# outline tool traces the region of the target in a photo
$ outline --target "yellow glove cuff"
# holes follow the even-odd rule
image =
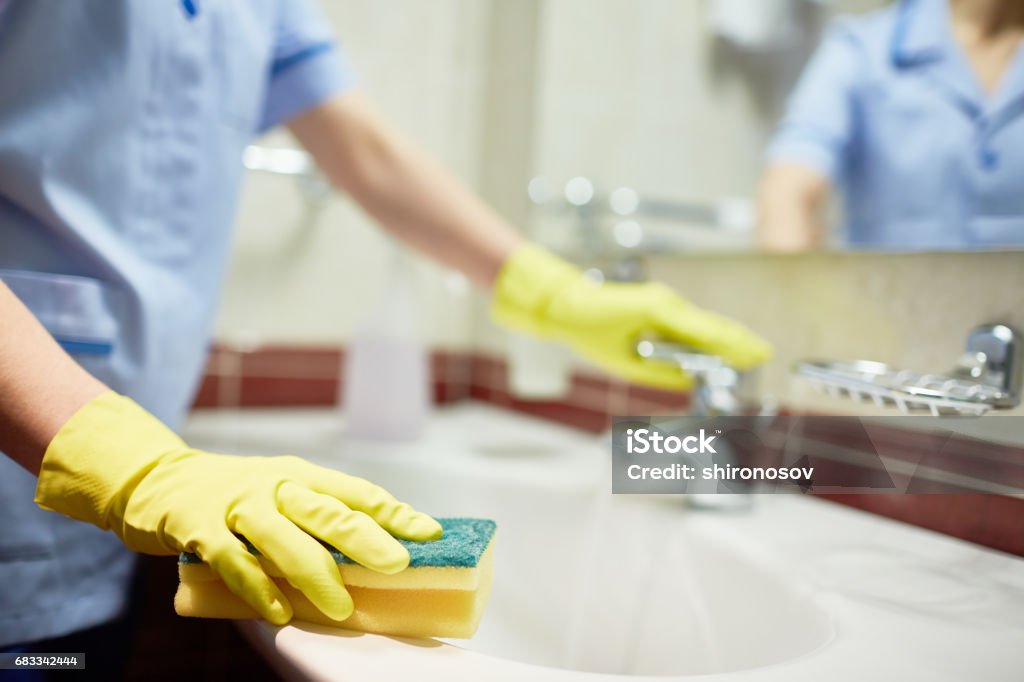
[[[166,454],[187,449],[185,443],[161,422],[132,400],[111,391],[98,396],[78,410],[59,430],[44,454],[34,500],[39,506],[103,528],[118,530],[131,492],[146,473]]]
[[[547,308],[553,296],[569,282],[580,279],[583,275],[578,268],[534,244],[525,244],[506,259],[495,281],[491,309],[492,318],[499,323],[511,328],[543,336],[551,335],[545,324]]]

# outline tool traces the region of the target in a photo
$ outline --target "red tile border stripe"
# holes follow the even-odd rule
[[[689,407],[689,395],[628,384],[594,374],[574,374],[567,396],[556,400],[523,400],[508,391],[506,363],[501,358],[475,352],[441,351],[431,354],[434,402],[444,404],[472,398],[598,434],[608,428],[613,415],[683,414]],[[337,404],[344,357],[341,348],[277,345],[248,349],[214,346],[193,404],[195,408],[332,406]],[[1024,557],[1024,498],[991,494],[957,493],[901,495],[867,494],[828,494],[819,497]],[[950,456],[972,457],[970,472],[986,480],[997,480],[1014,466],[1012,480],[1019,477],[1020,448],[981,452],[985,444],[963,440]],[[907,449],[909,458],[924,446],[928,436],[894,428],[884,432],[886,444]],[[841,446],[850,446],[849,434],[833,433],[814,436]]]

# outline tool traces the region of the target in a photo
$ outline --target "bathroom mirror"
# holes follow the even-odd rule
[[[650,0],[640,3],[623,0],[494,0],[489,24],[492,43],[487,103],[484,159],[499,167],[484,170],[484,189],[516,185],[528,199],[506,199],[503,207],[541,239],[583,255],[658,252],[857,250],[901,252],[1021,249],[1024,245],[1024,198],[1019,179],[1024,171],[1024,49],[990,73],[975,68],[968,50],[954,38],[955,0]]]

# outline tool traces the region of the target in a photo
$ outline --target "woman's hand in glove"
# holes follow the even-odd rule
[[[386,573],[396,573],[409,565],[408,551],[391,536],[421,541],[440,538],[442,528],[434,519],[416,511],[368,481],[314,465],[297,457],[247,457],[213,454],[192,449],[159,421],[128,398],[108,392],[87,403],[61,428],[44,454],[35,500],[41,506],[115,532],[132,550],[153,554],[196,553],[220,575],[228,587],[271,623],[284,624],[293,616],[290,604],[237,535],[242,535],[324,614],[341,621],[350,615],[354,607],[331,556],[318,540],[328,543],[366,567]]]

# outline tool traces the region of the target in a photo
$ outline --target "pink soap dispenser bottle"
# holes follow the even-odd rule
[[[430,409],[430,390],[431,382],[428,350],[423,340],[418,317],[417,294],[413,265],[408,256],[396,250],[391,262],[391,274],[380,297],[366,318],[356,327],[347,349],[343,366],[341,399],[348,434],[357,437],[394,440],[411,440],[422,434]]]

